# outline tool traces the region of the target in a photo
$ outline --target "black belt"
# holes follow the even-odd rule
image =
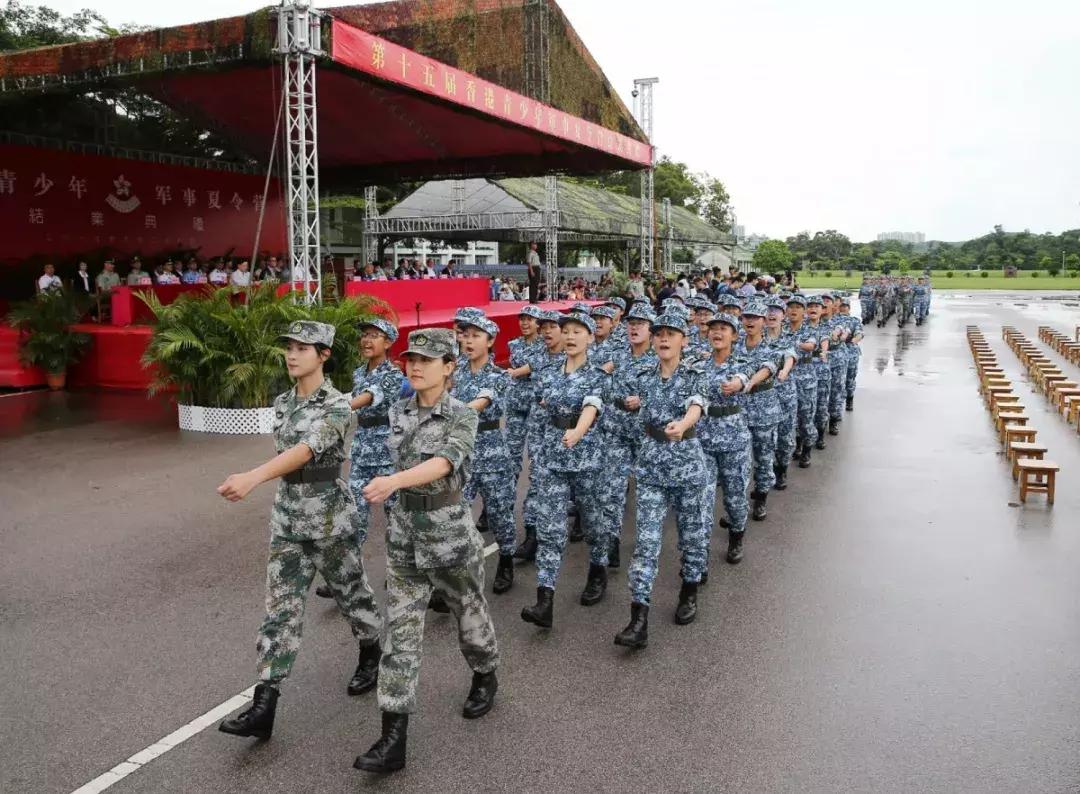
[[[357,426],[360,428],[371,428],[383,426],[389,426],[389,416],[377,417],[370,417],[359,417],[357,421]]]
[[[432,511],[461,502],[462,495],[461,491],[452,491],[433,494],[423,494],[402,490],[399,494],[399,504],[404,510],[412,512],[423,512]]]
[[[576,414],[571,416],[555,416],[551,418],[552,425],[558,429],[570,430],[576,428],[579,420],[580,420],[580,414]]]
[[[678,439],[674,442],[667,436],[664,427],[660,426],[645,424],[645,433],[658,441],[668,443],[675,443],[692,439],[696,437],[696,428],[692,427],[683,433],[682,438]]]
[[[749,394],[757,393],[766,391],[772,389],[774,385],[773,381],[770,379],[758,384],[750,389]]]
[[[741,413],[743,409],[738,405],[718,406],[720,405],[710,405],[707,411],[707,416],[714,418],[719,418],[731,416]]]
[[[501,420],[497,419],[487,421],[479,422],[477,428],[477,432],[484,432],[498,430],[501,428]]]
[[[333,482],[341,477],[340,465],[334,466],[314,467],[302,468],[283,475],[282,480],[291,485]]]

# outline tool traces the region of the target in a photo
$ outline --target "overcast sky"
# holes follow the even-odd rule
[[[561,6],[628,106],[634,77],[657,76],[655,141],[661,152],[721,178],[730,190],[740,219],[748,230],[781,237],[803,230],[837,229],[860,241],[884,231],[924,231],[930,239],[960,240],[984,234],[999,222],[1008,230],[1058,231],[1080,226],[1080,4],[1075,0],[927,0],[740,0],[560,0]],[[36,0],[67,12],[90,4],[114,23],[179,24],[252,11],[261,5],[240,0],[194,0],[163,4],[130,0]]]

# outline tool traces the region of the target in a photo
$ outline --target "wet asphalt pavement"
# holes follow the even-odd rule
[[[726,566],[719,542],[696,624],[674,626],[678,566],[670,522],[652,611],[649,649],[631,654],[611,644],[629,614],[625,570],[613,576],[606,601],[588,610],[576,604],[588,562],[583,544],[571,545],[556,598],[555,629],[546,633],[521,622],[517,612],[534,597],[532,567],[520,568],[514,590],[491,599],[503,658],[498,706],[482,720],[464,721],[458,713],[470,680],[449,618],[429,614],[418,711],[410,724],[408,769],[383,781],[354,771],[350,764],[379,734],[375,696],[347,698],[344,685],[356,661],[350,633],[326,601],[311,598],[300,660],[283,690],[274,738],[262,744],[205,730],[111,788],[109,792],[600,791],[704,791],[1075,792],[1080,783],[1080,438],[1030,390],[1000,333],[1002,322],[1018,326],[1034,340],[1043,322],[1068,332],[1080,322],[1077,305],[992,294],[938,295],[926,327],[867,329],[855,410],[808,471],[793,469],[789,490],[769,496],[770,519],[750,525],[744,564]],[[272,452],[268,438],[229,439],[178,433],[173,415],[134,395],[35,395],[0,398],[0,544],[0,646],[7,673],[0,685],[0,792],[69,792],[254,683],[254,633],[261,619],[266,530],[273,489],[265,486],[239,505],[227,505],[212,491],[227,473],[249,467]],[[980,324],[1061,472],[1054,508],[1036,496],[1022,509],[979,394],[963,330]],[[364,548],[370,578],[383,581],[382,523]],[[631,554],[633,511],[624,534],[624,560]]]

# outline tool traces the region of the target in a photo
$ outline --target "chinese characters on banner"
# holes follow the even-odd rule
[[[278,253],[286,248],[285,214],[277,182],[272,180],[269,199],[263,196],[264,178],[260,176],[82,154],[52,149],[0,144],[0,230],[5,244],[0,259],[12,263],[38,254],[58,258],[103,252],[122,257],[138,254],[147,256],[184,249],[196,250],[201,257],[214,257],[234,250],[241,256],[250,256],[260,211],[266,204],[259,249]]]

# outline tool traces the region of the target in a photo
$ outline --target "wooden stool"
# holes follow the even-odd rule
[[[996,419],[999,436],[1003,444],[1006,444],[1005,433],[1005,428],[1011,426],[1018,426],[1023,427],[1027,425],[1028,417],[1026,414],[1013,412],[1003,412],[997,414]]]
[[[1035,443],[1015,442],[1008,447],[1008,455],[1012,462],[1012,476],[1015,482],[1019,477],[1019,468],[1018,463],[1020,459],[1038,460],[1042,460],[1046,452],[1046,448]]]
[[[1053,400],[1059,412],[1065,411],[1065,399],[1068,397],[1080,396],[1080,386],[1075,386],[1063,387],[1059,384],[1054,390]]]
[[[1025,504],[1028,493],[1043,493],[1047,495],[1048,504],[1053,505],[1054,497],[1056,474],[1060,469],[1059,465],[1051,461],[1019,458],[1016,463],[1020,476],[1020,501]]]
[[[1037,432],[1034,428],[1024,426],[1008,425],[1005,429],[1005,448],[1007,449],[1008,445],[1016,441],[1020,441],[1034,443],[1036,438]]]

